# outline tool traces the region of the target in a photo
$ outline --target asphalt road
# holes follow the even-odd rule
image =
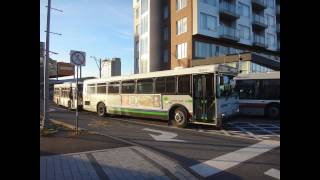
[[[176,161],[186,169],[204,179],[270,179],[279,179],[275,176],[280,176],[280,146],[279,141],[261,141],[253,139],[244,138],[208,133],[199,132],[193,129],[181,129],[167,126],[165,122],[141,119],[117,117],[110,117],[100,118],[94,113],[83,111],[79,113],[79,127],[117,138],[149,148],[158,152]],[[54,105],[50,105],[50,118],[70,124],[75,125],[75,111],[70,111]]]

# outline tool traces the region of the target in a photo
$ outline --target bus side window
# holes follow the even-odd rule
[[[280,80],[276,79],[266,79],[264,80],[263,81],[264,97],[262,98],[269,100],[276,100],[280,99]]]
[[[190,75],[185,75],[183,76],[178,76],[178,94],[190,94]]]
[[[146,94],[153,93],[153,79],[151,78],[147,79],[141,79],[137,81],[137,93],[140,94]]]
[[[173,94],[175,94],[176,90],[176,77],[174,76],[170,76],[172,77],[166,77],[166,93]]]
[[[119,94],[120,84],[119,82],[111,82],[110,84],[109,82],[108,89],[108,93],[111,94]]]
[[[129,94],[131,94],[135,92],[135,81],[133,80],[129,81],[123,81],[121,87],[121,89],[122,93]]]
[[[106,94],[106,83],[98,83],[97,86],[97,94]]]
[[[165,77],[158,77],[160,78],[156,78],[155,83],[155,92],[158,93],[165,93]]]

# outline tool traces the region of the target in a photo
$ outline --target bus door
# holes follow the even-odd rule
[[[214,122],[215,112],[215,106],[214,85],[214,75],[212,74],[205,74],[201,75],[194,75],[193,78],[193,92],[194,105],[193,103],[194,111],[194,119],[201,122],[212,123]]]

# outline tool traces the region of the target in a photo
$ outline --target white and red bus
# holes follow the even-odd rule
[[[236,82],[236,88],[239,93],[239,108],[241,114],[250,115],[262,115],[267,116],[273,118],[279,118],[280,114],[280,71],[275,71],[271,72],[263,73],[241,74],[235,78]]]

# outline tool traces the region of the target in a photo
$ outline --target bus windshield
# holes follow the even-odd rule
[[[218,78],[218,94],[217,92],[218,97],[223,97],[236,96],[235,89],[234,91],[235,86],[235,82],[233,78],[233,76],[227,75],[220,75]]]

